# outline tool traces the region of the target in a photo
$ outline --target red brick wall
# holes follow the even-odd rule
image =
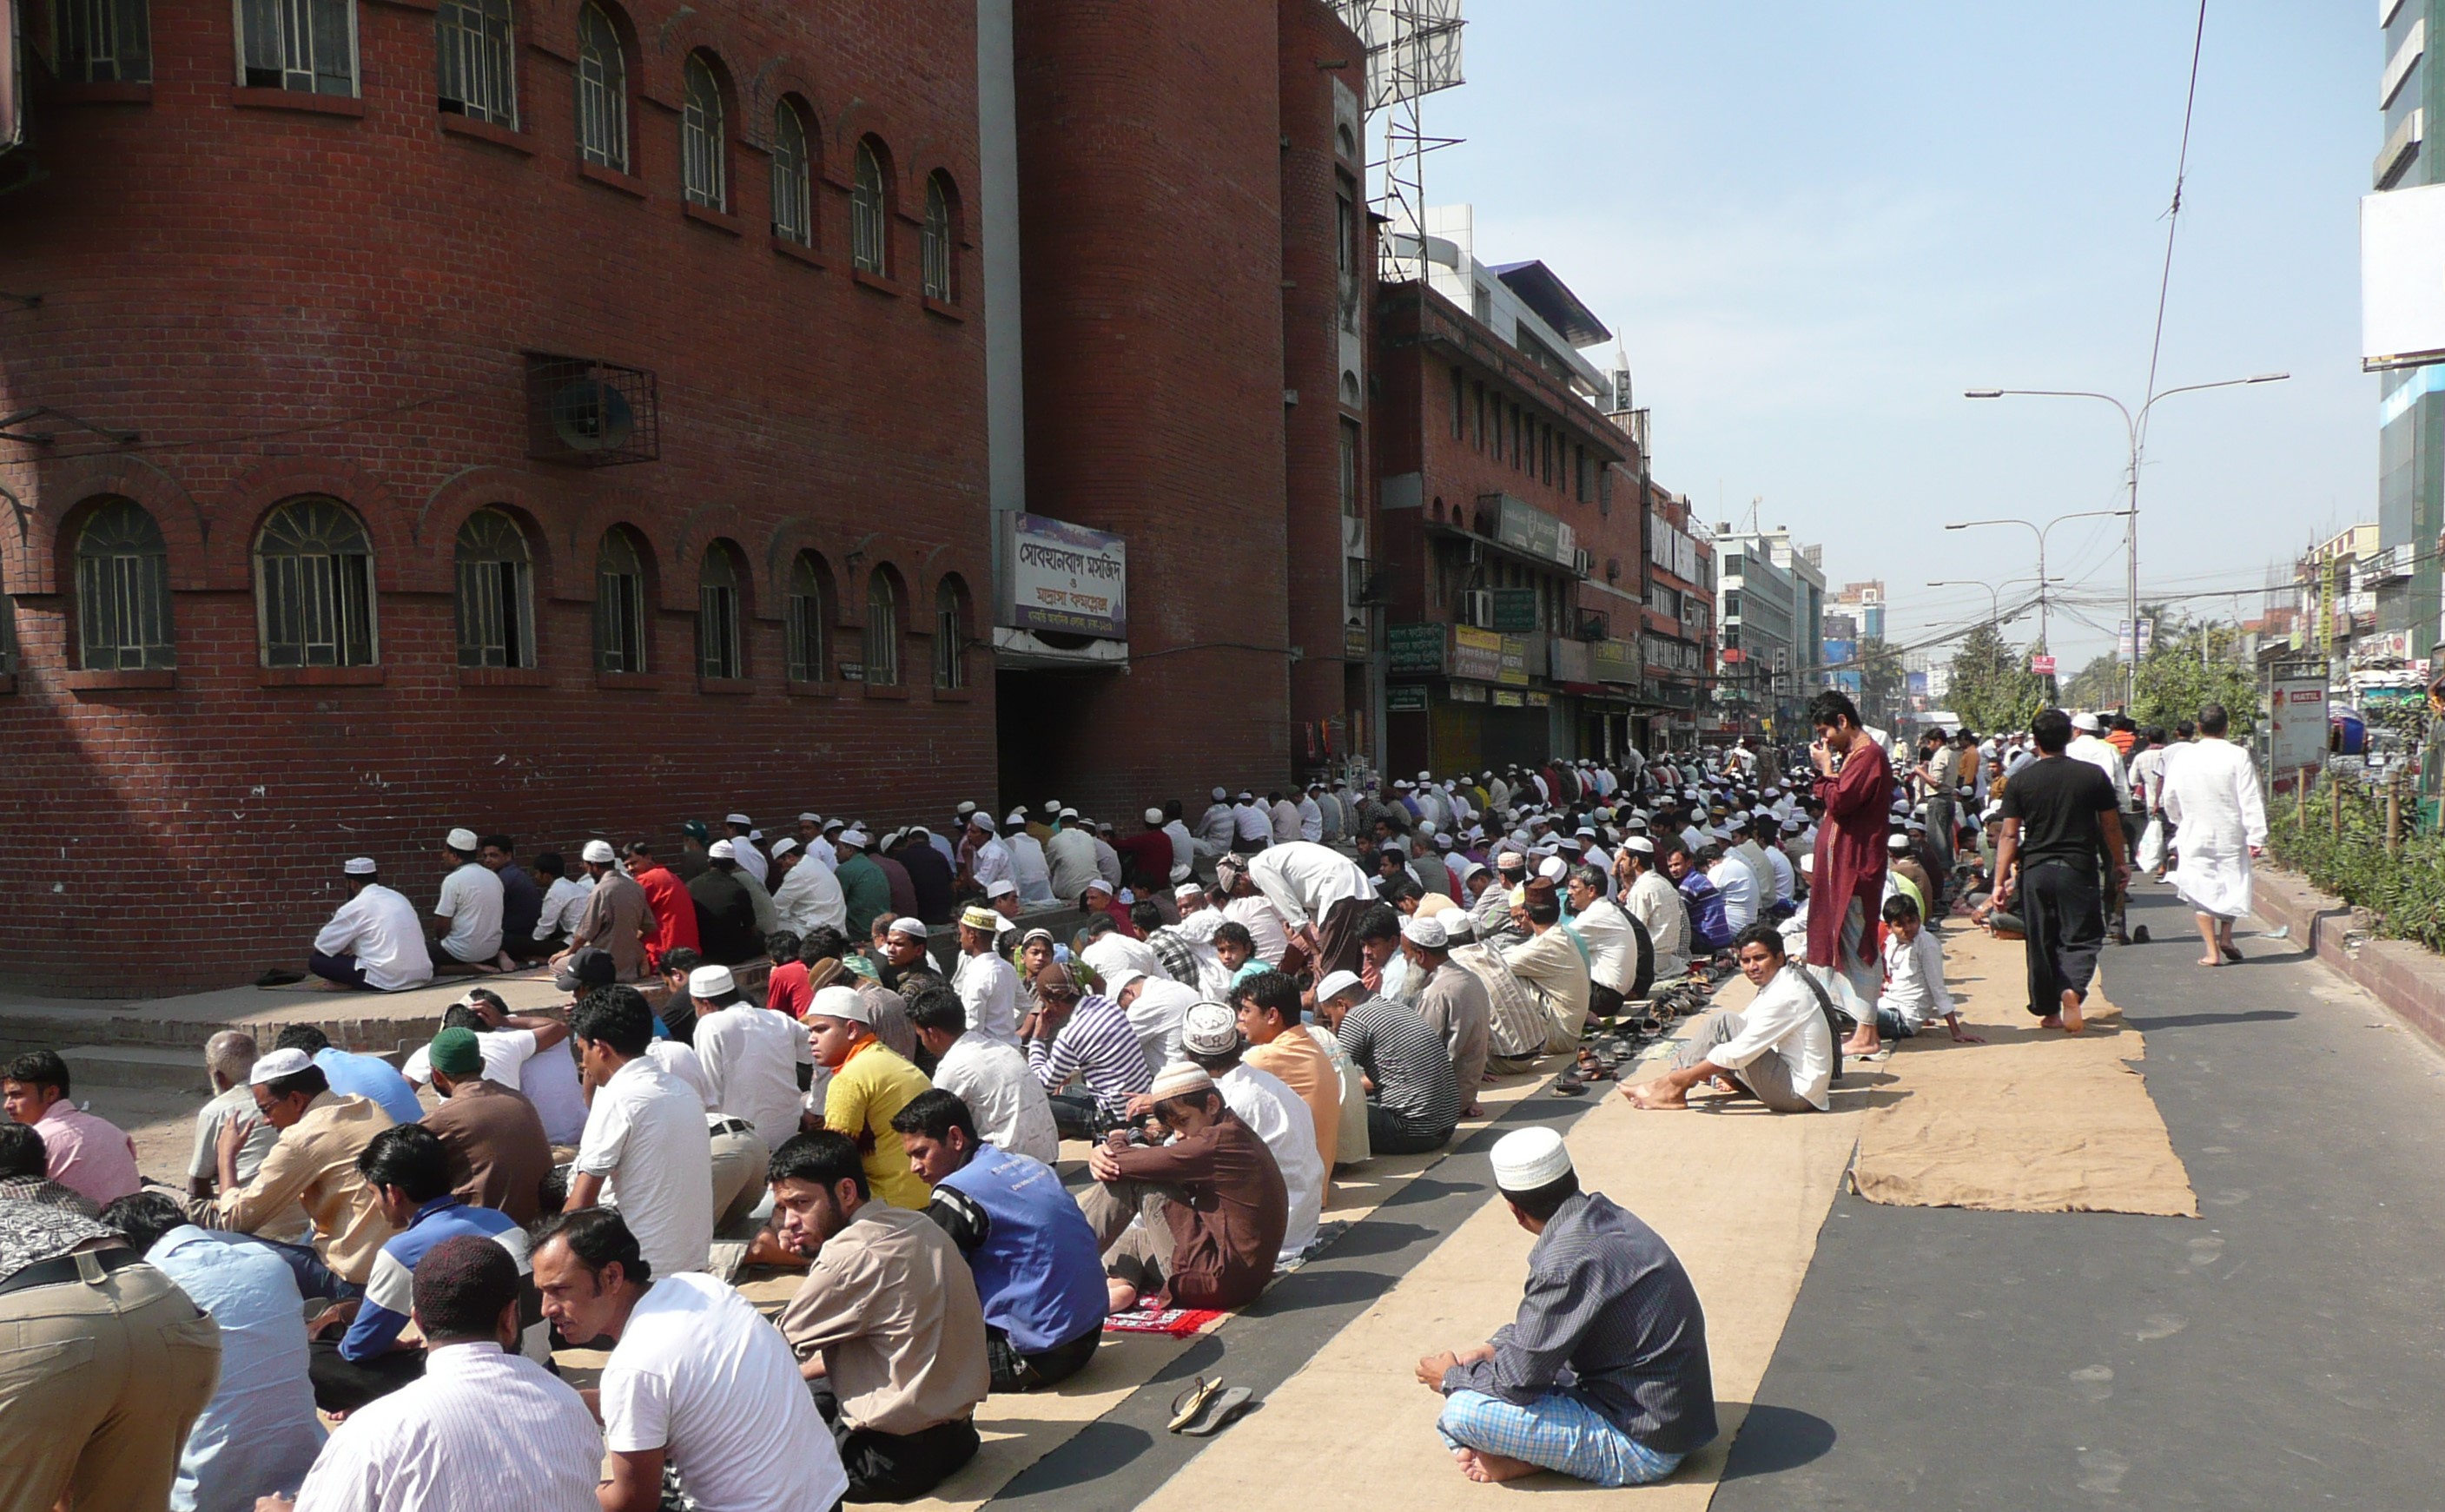
[[[1268,789],[1290,778],[1285,544],[1280,126],[1277,13],[1247,0],[1189,0],[1156,8],[1112,0],[1021,4],[1016,21],[1029,508],[1128,537],[1131,583],[1130,670],[1046,680],[1047,719],[1025,736],[1064,751],[1062,799],[1125,825],[1153,797],[1181,795],[1193,820],[1211,783]]]
[[[11,820],[0,828],[0,977],[62,992],[148,994],[230,982],[301,958],[346,855],[371,852],[422,907],[439,876],[434,838],[458,822],[569,850],[587,835],[670,837],[680,818],[745,808],[772,829],[806,806],[888,820],[945,815],[958,797],[991,795],[994,721],[988,652],[968,652],[969,692],[938,696],[930,679],[933,591],[953,571],[989,605],[980,324],[972,302],[928,308],[916,285],[924,176],[941,168],[974,200],[976,133],[973,9],[953,0],[702,9],[642,0],[629,16],[633,183],[624,191],[580,175],[572,144],[570,0],[520,9],[521,135],[509,145],[443,130],[433,103],[433,15],[410,3],[361,5],[362,116],[233,105],[229,7],[156,0],[150,103],[73,103],[37,77],[30,140],[47,177],[0,215],[0,288],[44,295],[38,309],[0,306],[0,413],[44,404],[143,438],[126,450],[67,433],[48,453],[0,445],[0,481],[21,511],[0,551],[25,653],[0,718]],[[258,669],[248,551],[259,520],[281,498],[330,493],[361,513],[376,545],[381,666],[374,683],[279,686]],[[169,541],[179,663],[173,688],[71,687],[65,522],[102,493],[129,495],[151,509]],[[662,460],[587,472],[527,459],[521,357],[530,347],[632,363],[660,376]],[[455,665],[452,545],[459,521],[484,504],[506,504],[531,527],[541,670],[474,686]],[[887,563],[907,586],[903,694],[885,698],[850,682],[787,689],[779,625],[789,564],[812,547],[842,576],[835,657],[854,661],[866,572]],[[598,687],[589,635],[595,542],[623,520],[653,545],[660,600],[647,685]],[[710,47],[729,71],[730,222],[691,220],[680,206],[677,106],[683,58]],[[747,562],[747,677],[737,692],[699,690],[691,637],[698,561],[714,536],[736,540]],[[785,256],[768,238],[770,110],[784,91],[807,102],[819,155],[813,258]],[[895,202],[890,279],[852,279],[847,255],[849,152],[868,131],[887,144]],[[973,246],[961,247],[961,288],[976,289]]]

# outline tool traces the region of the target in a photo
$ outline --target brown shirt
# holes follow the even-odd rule
[[[1254,1299],[1271,1279],[1287,1226],[1288,1204],[1284,1178],[1261,1139],[1235,1115],[1226,1111],[1205,1130],[1159,1147],[1130,1147],[1114,1152],[1123,1179],[1184,1189],[1189,1201],[1168,1204],[1174,1252],[1167,1273],[1175,1305],[1191,1308],[1237,1308]]]
[[[570,937],[570,947],[591,946],[608,951],[615,961],[619,980],[633,980],[644,975],[645,958],[640,932],[652,916],[644,890],[631,878],[615,870],[602,877],[590,893]]]
[[[779,1328],[801,1361],[820,1352],[848,1427],[903,1435],[969,1417],[989,1391],[990,1377],[983,1315],[968,1263],[943,1231],[926,1213],[870,1202],[821,1247],[800,1287],[779,1317]]]
[[[1484,984],[1464,968],[1447,960],[1428,977],[1416,1003],[1419,1014],[1443,1040],[1453,1065],[1465,1108],[1477,1102],[1490,1051],[1491,1002]]]
[[[1252,1045],[1242,1054],[1242,1061],[1281,1080],[1307,1104],[1313,1119],[1319,1155],[1329,1175],[1336,1161],[1340,1122],[1341,1081],[1337,1065],[1302,1025],[1292,1025],[1265,1045]]]
[[[421,1120],[445,1148],[454,1193],[470,1204],[500,1210],[521,1225],[532,1223],[540,1212],[540,1186],[554,1167],[551,1146],[537,1112],[523,1093],[489,1081],[475,1079],[457,1082],[453,1093]]]
[[[356,1166],[358,1156],[378,1133],[393,1126],[393,1120],[372,1100],[325,1092],[312,1099],[297,1123],[282,1130],[250,1183],[220,1195],[198,1219],[205,1225],[252,1233],[294,1204],[302,1206],[314,1226],[314,1244],[327,1265],[344,1279],[362,1285],[368,1279],[380,1247],[393,1233]]]

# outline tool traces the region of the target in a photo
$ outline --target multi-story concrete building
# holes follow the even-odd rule
[[[1713,696],[1718,685],[1715,542],[1705,525],[1696,518],[1689,498],[1651,483],[1647,490],[1645,610],[1640,642],[1643,671],[1641,701],[1648,714],[1633,727],[1644,750],[1692,748],[1701,734],[1722,732],[1723,712]]]
[[[2382,632],[2402,632],[2411,656],[2423,661],[2440,637],[2440,543],[2445,533],[2445,364],[2432,363],[2381,373],[2378,524],[2381,547],[2399,550],[2396,571],[2378,586],[2377,626]],[[2380,8],[2382,40],[2380,66],[2380,148],[2372,166],[2373,190],[2380,193],[2445,182],[2437,156],[2426,150],[2425,130],[2431,109],[2445,111],[2445,70],[2427,67],[2426,49],[2445,27],[2445,0],[2383,0]]]

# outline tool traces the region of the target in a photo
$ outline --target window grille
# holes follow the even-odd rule
[[[641,673],[647,671],[646,579],[643,556],[629,532],[616,528],[607,532],[598,550],[595,644],[597,670],[606,674]]]
[[[465,667],[531,668],[536,666],[532,626],[531,561],[524,534],[513,520],[499,510],[486,509],[472,514],[458,532],[456,545],[458,665]]]
[[[353,0],[238,0],[242,82],[244,85],[347,97],[356,95],[356,20]]]
[[[334,667],[376,664],[375,605],[370,543],[357,515],[337,500],[311,498],[282,505],[265,524],[256,545],[257,599],[263,664],[271,667]]]
[[[93,512],[79,533],[76,553],[80,662],[86,670],[172,669],[176,664],[165,540],[151,513],[129,500],[112,500]]]
[[[700,54],[689,57],[684,69],[681,132],[683,194],[688,201],[719,211],[727,211],[727,196],[723,108],[719,85],[711,68]]]
[[[439,108],[476,120],[513,128],[517,125],[510,0],[440,0],[436,21]]]
[[[852,260],[854,268],[878,274],[887,274],[887,235],[885,178],[879,159],[869,144],[861,142],[856,149],[851,204],[852,219]]]
[[[775,108],[772,162],[772,233],[775,237],[803,246],[812,245],[812,209],[808,132],[796,107],[785,102]]]
[[[624,174],[628,168],[625,55],[616,33],[607,15],[596,5],[585,4],[579,9],[576,101],[578,142],[581,159]]]

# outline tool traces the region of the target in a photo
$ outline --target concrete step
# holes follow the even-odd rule
[[[67,1065],[75,1089],[98,1086],[190,1092],[202,1096],[212,1095],[210,1081],[200,1050],[149,1048],[138,1046],[84,1044],[62,1047],[59,1053]]]

